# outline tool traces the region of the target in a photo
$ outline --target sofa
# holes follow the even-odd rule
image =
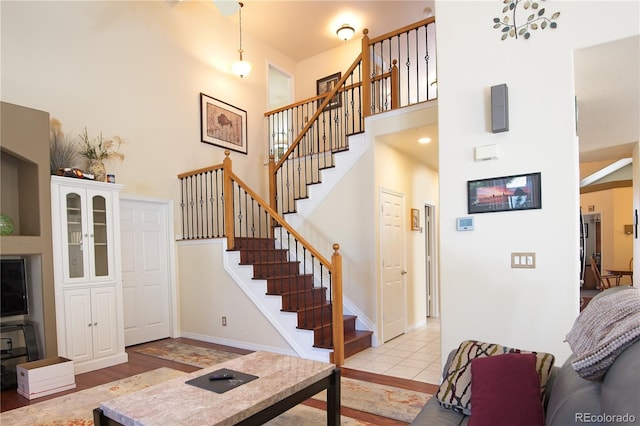
[[[562,426],[589,424],[594,425],[640,425],[640,290],[626,285],[606,290],[597,295],[579,316],[566,337],[573,354],[560,366],[548,366],[550,354],[546,354],[546,365],[540,363],[541,354],[533,352],[537,360],[536,365],[540,388],[536,388],[540,415],[526,415],[515,422],[501,418],[502,410],[514,406],[513,400],[505,402],[511,398],[521,399],[528,398],[526,392],[508,390],[509,394],[501,401],[490,401],[494,414],[487,415],[485,399],[496,398],[491,390],[484,395],[478,394],[486,389],[469,379],[471,383],[454,385],[452,392],[459,392],[463,389],[471,393],[465,406],[462,398],[448,398],[448,392],[453,388],[447,381],[461,376],[460,351],[468,356],[472,351],[475,357],[493,358],[493,364],[504,362],[505,354],[525,352],[496,345],[483,344],[475,341],[467,342],[451,352],[443,369],[443,378],[437,393],[426,404],[410,425],[452,426],[482,424],[532,424]],[[502,374],[493,370],[493,376],[486,376],[488,382],[498,382],[511,373]],[[480,379],[480,359],[469,363]],[[472,420],[471,406],[478,410],[478,416]],[[514,409],[519,413],[531,409],[518,406]],[[500,348],[489,355],[487,347]],[[516,381],[518,386],[524,379],[518,377]],[[502,360],[491,355],[504,355]],[[457,402],[462,402],[462,407],[453,405]]]

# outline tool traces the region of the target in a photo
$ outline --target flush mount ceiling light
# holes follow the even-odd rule
[[[243,3],[239,2],[239,40],[239,60],[233,62],[231,66],[232,72],[242,78],[250,73],[253,65],[249,62],[243,60],[242,37],[242,16],[241,18]]]
[[[336,32],[339,38],[345,41],[349,40],[354,34],[355,30],[351,25],[344,23]]]
[[[432,139],[428,137],[422,137],[418,139],[418,143],[422,144],[426,144],[430,143]]]

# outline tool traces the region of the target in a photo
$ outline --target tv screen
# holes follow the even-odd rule
[[[17,315],[28,314],[28,304],[26,278],[26,264],[25,259],[0,259],[0,316],[4,317]]]

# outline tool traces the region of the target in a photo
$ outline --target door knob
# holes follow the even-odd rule
[[[404,269],[402,272],[401,270],[401,275],[406,275],[407,273],[406,269],[405,271]]]

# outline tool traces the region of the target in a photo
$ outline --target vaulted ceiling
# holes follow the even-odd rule
[[[613,160],[630,156],[632,148],[640,138],[640,35],[631,38],[582,49],[575,52],[575,85],[579,116],[578,129],[581,162]],[[245,0],[242,17],[243,30],[255,37],[259,37],[296,61],[300,61],[339,46],[343,43],[336,35],[335,30],[344,23],[352,25],[356,31],[355,38],[361,38],[363,28],[368,28],[372,36],[380,35],[433,15],[438,16],[434,1],[289,1]],[[389,137],[387,142],[415,157],[437,157],[437,127],[429,126]],[[434,143],[424,146],[418,146],[412,134],[431,132]],[[231,14],[228,19],[237,20],[237,14]]]

